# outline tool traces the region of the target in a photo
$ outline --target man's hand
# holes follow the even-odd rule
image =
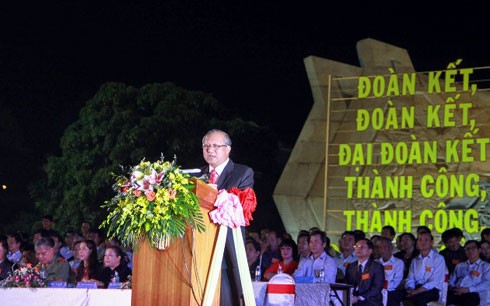
[[[469,293],[469,288],[463,287],[456,287],[452,289],[454,290],[453,291],[455,295],[461,295],[467,293]]]

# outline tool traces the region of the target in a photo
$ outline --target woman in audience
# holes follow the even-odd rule
[[[101,280],[97,279],[101,272],[102,268],[101,264],[97,261],[97,248],[95,242],[91,240],[85,240],[79,243],[78,257],[80,262],[76,270],[76,282],[96,282],[98,287],[104,287],[104,284]]]
[[[127,256],[121,247],[113,245],[109,246],[105,249],[104,262],[104,268],[101,272],[99,279],[104,283],[104,287],[107,288],[110,282],[128,282],[128,276],[132,274],[132,272],[127,265],[128,261]]]
[[[415,248],[416,242],[416,237],[412,234],[407,232],[400,235],[400,251],[393,255],[396,257],[403,260],[405,265],[404,266],[404,279],[407,278],[410,265],[413,258],[417,257],[421,253]]]
[[[281,260],[273,263],[271,265],[264,273],[264,280],[268,281],[275,275],[281,273],[286,273],[292,275],[298,267],[298,262],[294,259],[297,258],[297,246],[293,239],[285,239],[280,243],[279,247],[281,255]]]

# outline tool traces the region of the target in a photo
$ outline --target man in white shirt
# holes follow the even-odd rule
[[[413,301],[415,306],[425,306],[432,301],[438,301],[447,270],[445,263],[444,257],[433,250],[434,239],[430,232],[422,232],[418,234],[417,243],[417,247],[421,253],[412,260],[405,286],[407,293],[406,298]]]
[[[393,245],[391,239],[385,237],[381,237],[378,242],[378,249],[381,257],[377,260],[384,266],[385,280],[387,283],[388,299],[387,306],[399,306],[401,301],[403,300],[403,292],[399,288],[403,278],[404,266],[404,262],[400,259],[393,256]]]
[[[15,233],[8,235],[7,241],[9,250],[7,256],[8,260],[12,262],[13,263],[18,263],[21,261],[22,257],[22,251],[20,250],[21,244],[21,239],[19,235]]]
[[[345,231],[341,237],[340,245],[341,249],[341,253],[335,258],[338,268],[342,273],[338,276],[339,280],[344,278],[346,268],[348,264],[353,262],[357,260],[357,257],[354,250],[354,246],[356,242],[355,235],[353,231]]]
[[[317,279],[316,281],[323,281],[327,283],[335,283],[335,280],[337,272],[337,267],[334,259],[325,252],[325,248],[328,248],[327,241],[327,237],[325,231],[311,231],[308,241],[311,253],[308,257],[300,261],[299,265],[293,276],[296,277],[315,277],[315,270],[324,270],[324,280]]]
[[[468,240],[464,245],[464,249],[468,260],[460,263],[456,265],[455,269],[451,275],[449,281],[449,287],[447,304],[459,304],[467,306],[489,305],[490,301],[488,301],[489,296],[488,291],[490,287],[490,264],[481,260],[480,255],[481,250],[478,241],[474,240]]]

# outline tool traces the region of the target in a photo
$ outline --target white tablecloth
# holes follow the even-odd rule
[[[131,290],[109,289],[87,289],[65,288],[0,288],[0,306],[27,306],[31,305],[36,306],[131,306]]]
[[[296,283],[295,286],[295,306],[325,306],[329,305],[330,297],[330,286],[326,283]],[[256,304],[256,306],[263,306],[265,303],[267,284],[267,282],[253,282],[253,287]]]

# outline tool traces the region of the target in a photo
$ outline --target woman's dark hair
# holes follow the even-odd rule
[[[293,241],[295,240],[289,239],[285,239],[280,243],[279,248],[284,247],[290,247],[292,248],[292,252],[293,258],[294,260],[298,260],[298,251],[297,244]]]
[[[91,251],[88,258],[88,268],[87,266],[89,280],[90,279],[94,279],[97,275],[99,264],[97,258],[97,249],[96,245],[94,241],[87,239],[89,240],[84,240],[80,242],[84,242]],[[76,280],[80,282],[83,277],[85,268],[85,262],[81,261],[80,265],[77,267],[76,274]]]

